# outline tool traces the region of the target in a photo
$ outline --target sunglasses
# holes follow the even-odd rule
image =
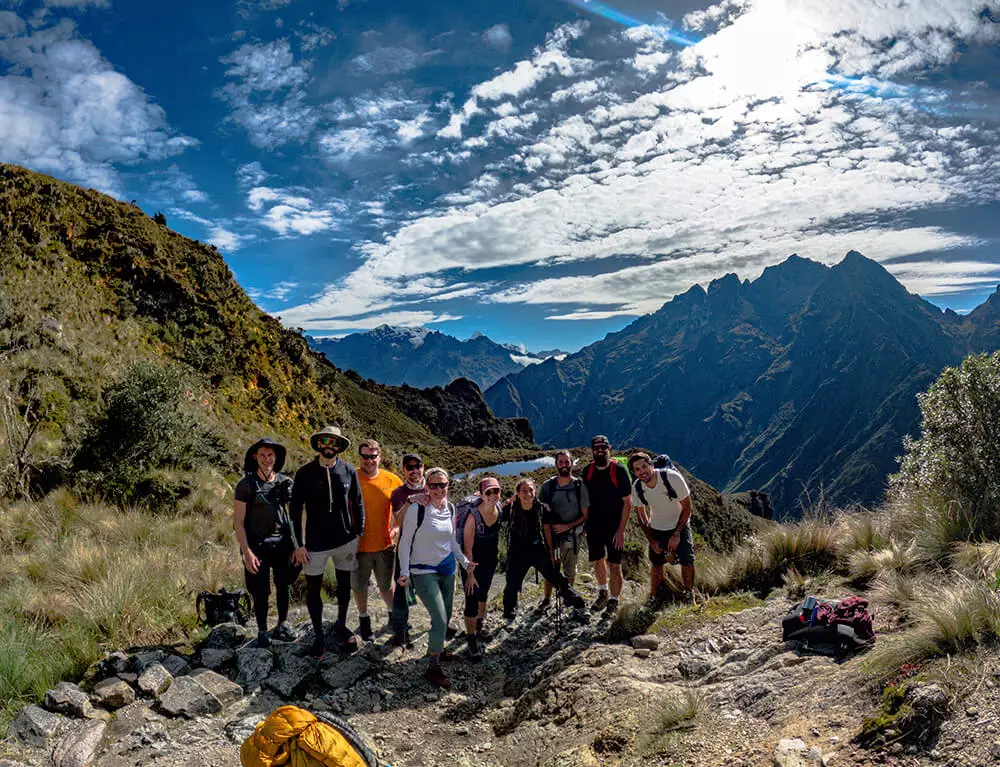
[[[422,466],[422,464],[417,463],[419,464],[411,464],[404,466],[405,471],[410,471],[419,470]]]
[[[485,491],[484,490],[484,495],[491,495],[498,494],[500,493],[500,489],[496,488],[492,488]]]
[[[448,487],[449,482],[427,482],[427,487],[431,489],[443,489]]]
[[[378,452],[373,454],[358,454],[362,460],[376,460],[379,456]]]
[[[318,445],[333,445],[337,443],[337,441],[335,438],[327,437],[321,437],[316,440]]]

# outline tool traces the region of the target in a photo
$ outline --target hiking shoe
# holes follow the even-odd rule
[[[364,616],[359,618],[359,628],[358,632],[362,640],[367,642],[372,640],[374,636],[370,616]]]
[[[608,592],[604,590],[601,590],[597,598],[590,608],[592,612],[598,612],[606,608],[609,601]]]
[[[266,648],[270,646],[271,642],[271,638],[266,630],[259,630],[257,635],[256,644],[257,648]]]
[[[551,604],[551,598],[545,598],[537,605],[536,610],[540,612],[543,612],[547,610]]]
[[[358,649],[357,637],[345,625],[338,622],[334,624],[334,635],[338,643],[338,650],[341,652],[352,652]]]
[[[578,593],[571,589],[568,589],[560,595],[566,606],[577,609],[586,607],[585,601]]]
[[[514,610],[505,610],[503,613],[503,618],[509,623],[515,621],[516,614]]]
[[[693,606],[697,606],[698,603],[695,596],[693,591],[685,591],[682,595],[681,600],[684,604]]]
[[[273,639],[285,642],[294,642],[297,638],[297,632],[290,626],[286,623],[280,623],[273,631],[271,635]]]
[[[452,623],[450,621],[446,629],[446,639],[452,639],[458,635],[459,631],[458,627]]]
[[[309,656],[316,660],[320,660],[325,656],[326,652],[325,644],[322,638],[317,638],[312,644],[309,651]]]
[[[445,689],[450,689],[451,685],[451,681],[443,671],[440,666],[430,666],[424,673],[424,678],[435,686]]]
[[[468,648],[467,655],[470,661],[474,663],[482,662],[483,654],[479,644],[478,639],[476,634],[466,634],[466,639]]]
[[[481,642],[487,642],[491,637],[491,633],[485,629],[483,621],[481,619],[477,621],[477,625],[476,638]]]
[[[453,662],[458,660],[458,656],[453,652],[445,649],[441,651],[438,657],[441,662]]]
[[[614,614],[618,607],[619,602],[618,598],[611,598],[607,600],[607,604],[605,609],[605,613],[609,615]]]

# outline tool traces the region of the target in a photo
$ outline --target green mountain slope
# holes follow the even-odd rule
[[[417,446],[428,453],[428,460],[446,461],[451,438],[439,429],[436,413],[425,409],[414,419],[401,412],[389,389],[364,385],[310,350],[305,340],[256,307],[237,283],[215,247],[187,239],[154,222],[137,207],[13,166],[0,164],[0,362],[13,409],[9,418],[29,440],[27,449],[33,461],[65,469],[103,403],[103,393],[137,362],[173,365],[189,378],[188,404],[221,441],[229,466],[235,467],[247,439],[259,433],[274,433],[289,441],[298,460],[308,452],[305,440],[314,428],[329,421],[343,425],[352,437],[373,436],[387,445],[391,454]],[[482,408],[467,415],[484,421],[465,430],[489,434],[480,445],[523,449],[531,444],[530,428],[506,428]],[[22,450],[21,439],[3,436],[9,454]],[[448,408],[447,393],[435,395],[439,408]]]

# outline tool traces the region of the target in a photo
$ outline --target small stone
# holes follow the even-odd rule
[[[60,717],[35,705],[29,705],[20,709],[17,715],[8,727],[6,736],[16,738],[29,746],[44,747],[48,741],[55,733],[60,721]]]
[[[87,767],[90,763],[100,744],[107,726],[103,721],[90,721],[79,725],[66,734],[57,744],[53,750],[52,761],[54,767]]]
[[[134,685],[138,682],[138,674],[131,672],[126,671],[118,674],[119,679],[126,682],[127,684]]]
[[[223,676],[215,672],[205,669],[196,669],[190,676],[201,686],[220,700],[223,706],[227,706],[243,698],[244,694],[242,687]]]
[[[175,680],[170,686],[158,699],[159,706],[166,713],[172,716],[183,716],[189,718],[217,713],[224,707],[218,698],[195,680],[194,676],[186,676]]]
[[[161,650],[150,650],[135,654],[131,660],[132,669],[140,676],[144,670],[155,663],[160,663],[166,657],[166,653]]]
[[[839,736],[832,736],[829,738],[829,742],[834,745],[838,744],[840,740]]]
[[[140,692],[150,697],[157,697],[169,687],[173,680],[172,676],[161,663],[155,662],[146,667],[140,674],[137,683]]]
[[[174,677],[178,677],[190,673],[191,669],[190,663],[184,658],[178,655],[170,654],[160,662],[166,670]]]
[[[647,634],[633,637],[631,640],[632,647],[636,649],[647,649],[653,651],[658,649],[660,641],[658,637],[654,635]]]
[[[204,648],[200,654],[200,662],[203,667],[215,670],[220,668],[232,661],[235,656],[235,651],[230,648]]]
[[[806,763],[806,744],[799,738],[783,739],[779,741],[775,748],[773,759],[773,767],[805,767]]]
[[[899,755],[903,753],[904,747],[902,743],[896,742],[889,747],[889,753],[892,755]]]
[[[968,707],[965,712],[967,717],[971,718],[975,718],[979,716],[979,710],[975,707]]]
[[[46,692],[43,702],[43,706],[50,711],[82,718],[89,718],[95,713],[88,695],[75,684],[63,681],[58,683],[55,688]]]
[[[648,648],[639,648],[634,650],[634,656],[644,659],[648,658],[652,655],[652,650]]]
[[[93,692],[97,704],[111,710],[116,710],[130,704],[135,701],[135,692],[130,685],[115,676],[104,680],[95,685]]]

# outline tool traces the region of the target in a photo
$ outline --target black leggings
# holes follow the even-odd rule
[[[479,617],[479,604],[487,602],[490,589],[497,565],[496,559],[491,560],[483,557],[483,561],[478,561],[474,571],[477,586],[473,594],[468,594],[464,588],[468,578],[466,570],[461,571],[463,590],[465,597],[464,617],[471,618]]]
[[[561,596],[569,587],[568,581],[558,568],[553,565],[546,549],[543,545],[534,544],[524,549],[508,551],[507,558],[507,579],[503,599],[505,612],[512,612],[516,607],[521,587],[524,579],[530,569],[534,566],[539,574],[554,585]]]
[[[245,569],[245,581],[246,587],[252,598],[258,631],[266,631],[269,607],[270,583],[273,575],[279,624],[285,622],[288,615],[290,587],[297,577],[301,568],[292,564],[283,556],[276,562],[258,556],[260,560],[258,572],[254,574]]]
[[[306,579],[307,590],[306,597],[307,607],[314,630],[314,634],[318,638],[323,636],[322,621],[323,610],[322,591],[323,575],[311,576],[307,574]],[[336,594],[338,613],[338,623],[346,627],[346,619],[351,597],[351,571],[336,569]]]

